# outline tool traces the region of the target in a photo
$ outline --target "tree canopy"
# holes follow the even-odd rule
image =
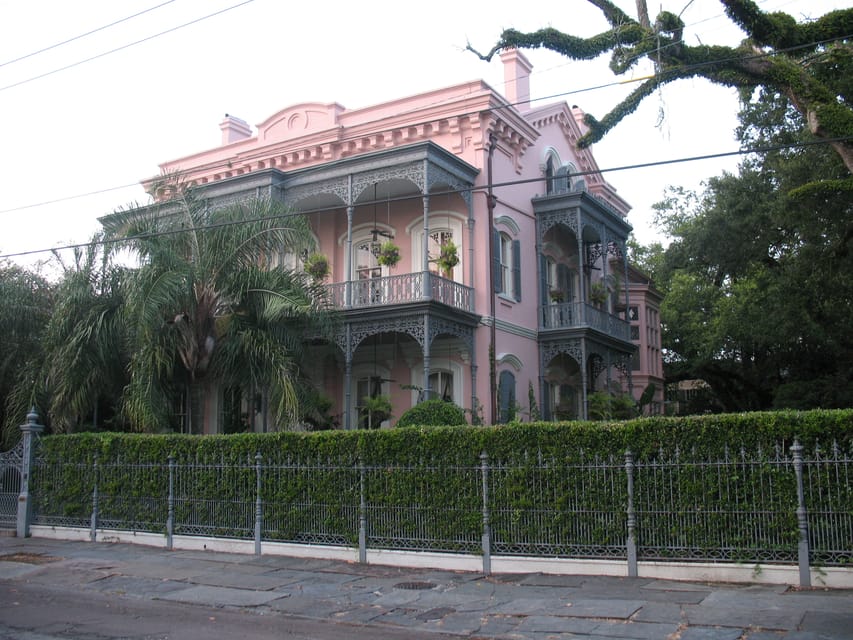
[[[765,91],[741,111],[740,140],[777,150],[746,158],[737,175],[727,174],[710,179],[703,195],[672,189],[669,198],[658,205],[658,221],[672,241],[666,249],[659,245],[640,255],[665,294],[661,311],[668,380],[701,378],[709,383],[726,411],[774,408],[844,407],[853,405],[853,339],[849,330],[853,303],[853,204],[844,185],[845,167],[826,145],[799,147],[795,144],[809,136],[788,100],[779,94]]]
[[[622,75],[646,59],[654,65],[655,73],[600,120],[588,114],[584,118],[589,130],[579,141],[579,146],[586,147],[600,140],[661,86],[686,78],[703,77],[715,83],[748,92],[762,87],[785,96],[803,118],[814,136],[827,141],[841,157],[849,173],[853,173],[853,61],[853,9],[835,10],[811,21],[798,23],[794,17],[782,12],[763,12],[753,0],[720,0],[728,16],[747,36],[737,47],[700,44],[688,45],[683,38],[685,24],[679,16],[662,10],[653,22],[649,19],[646,0],[636,0],[638,18],[634,19],[608,0],[589,0],[602,14],[611,28],[591,37],[577,37],[553,28],[545,28],[527,34],[508,28],[489,52],[481,54],[469,45],[469,49],[486,60],[505,48],[546,48],[575,60],[590,60],[609,52],[611,71]]]

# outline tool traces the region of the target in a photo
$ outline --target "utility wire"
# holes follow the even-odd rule
[[[244,1],[223,9],[149,36],[126,44],[90,57],[44,73],[20,81],[0,88],[0,92],[26,84],[45,77],[67,70],[129,48],[156,38],[176,31],[243,6],[255,1],[256,0],[244,0]]]
[[[853,140],[853,135],[834,139],[806,141],[788,144],[742,149],[734,151],[664,160],[586,171],[572,172],[567,177],[581,177],[586,175],[638,169],[740,155],[744,155],[820,145]],[[0,254],[0,259],[26,256],[72,249],[128,243],[145,239],[183,233],[213,230],[224,227],[259,221],[263,218],[228,221],[195,227],[184,227],[119,238],[102,239],[92,242],[79,243],[13,253]],[[476,187],[447,190],[428,194],[431,197],[471,192],[485,192],[488,188],[488,184]],[[541,182],[545,179],[540,176],[534,178],[495,183],[490,186],[494,189],[536,182]],[[329,211],[327,207],[320,209],[293,211],[269,218],[279,219]],[[422,198],[420,194],[416,196],[410,195],[373,201],[363,201],[359,205],[367,205],[410,200],[414,198]]]
[[[29,58],[62,46],[117,25],[162,7],[175,1],[176,0],[167,0],[167,1],[134,14],[73,37],[19,57],[5,62],[0,63],[0,68]]]

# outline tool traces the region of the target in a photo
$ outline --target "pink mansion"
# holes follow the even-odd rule
[[[658,307],[661,298],[650,281],[625,261],[629,206],[602,177],[591,151],[575,148],[584,128],[581,111],[562,102],[534,108],[529,103],[530,62],[518,51],[504,51],[505,96],[478,80],[352,111],[338,104],[307,103],[285,108],[253,128],[231,115],[221,123],[221,146],[160,165],[164,175],[177,172],[214,205],[260,195],[275,198],[309,218],[319,252],[329,259],[326,287],[341,320],[334,347],[318,352],[311,378],[331,401],[342,428],[375,427],[363,407],[370,397],[388,396],[396,418],[424,397],[442,397],[470,411],[488,424],[529,418],[532,404],[543,420],[586,418],[589,394],[597,390],[639,396],[651,383],[657,388],[646,413],[662,411],[663,386]],[[290,267],[303,268],[306,256],[281,256]],[[389,242],[396,246],[399,261],[386,258]],[[254,428],[267,429],[259,417]]]

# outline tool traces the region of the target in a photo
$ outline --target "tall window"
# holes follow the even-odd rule
[[[381,243],[366,239],[355,243],[353,253],[355,278],[359,283],[355,285],[354,296],[356,304],[379,303],[382,298],[382,287],[379,279],[383,276],[383,267],[377,262],[377,256],[381,247]]]
[[[547,159],[545,167],[546,189],[546,194],[549,195],[555,192],[554,178],[555,169],[554,166],[554,160],[553,156],[549,155]]]
[[[517,301],[521,301],[520,256],[520,242],[511,238],[508,234],[495,231],[494,264],[495,291]]]
[[[429,269],[432,272],[443,276],[448,275],[452,277],[452,269],[450,274],[445,274],[435,260],[439,257],[443,246],[450,242],[457,244],[457,258],[459,255],[459,249],[458,244],[454,238],[452,230],[445,230],[430,231],[428,246],[428,253],[430,257]]]
[[[383,382],[382,378],[378,376],[367,376],[356,380],[356,406],[358,417],[358,426],[363,429],[378,428],[389,418],[387,407],[381,406],[372,402],[384,397]]]
[[[516,385],[514,373],[505,370],[500,373],[499,380],[498,394],[499,402],[499,423],[508,423],[516,417]]]

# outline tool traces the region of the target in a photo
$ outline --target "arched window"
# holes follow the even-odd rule
[[[521,301],[520,249],[520,242],[511,238],[507,233],[494,230],[494,268],[495,292],[517,301]]]
[[[498,394],[499,404],[499,412],[498,423],[504,423],[511,422],[516,416],[516,383],[514,374],[509,371],[505,370],[500,373],[499,380]]]
[[[546,195],[550,195],[555,192],[554,183],[554,175],[555,173],[554,160],[553,156],[549,154],[545,164],[546,193]]]

